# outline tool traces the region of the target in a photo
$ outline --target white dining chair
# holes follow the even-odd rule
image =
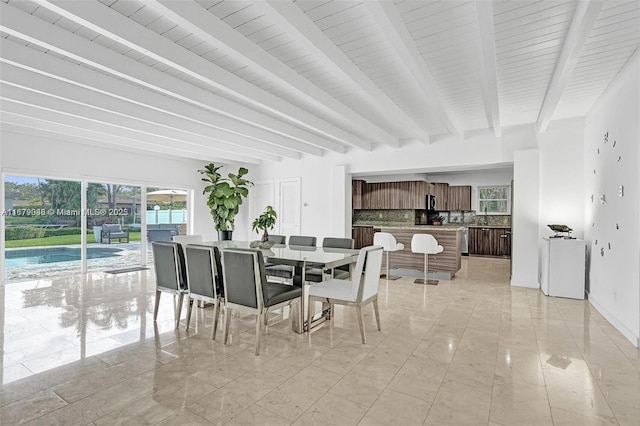
[[[359,327],[363,345],[366,343],[362,306],[372,303],[379,332],[381,328],[378,301],[379,273],[381,267],[383,250],[381,246],[368,246],[360,250],[351,280],[332,279],[315,284],[309,288],[308,297],[308,317],[310,323],[312,316],[312,304],[316,301],[328,302],[331,306],[331,312],[335,309],[334,304],[349,306],[356,308]]]

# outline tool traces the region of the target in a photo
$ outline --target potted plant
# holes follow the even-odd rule
[[[237,174],[228,173],[228,178],[224,178],[219,171],[223,166],[217,166],[213,163],[209,163],[204,169],[197,171],[206,177],[202,177],[202,181],[207,182],[202,194],[208,194],[207,203],[214,221],[214,225],[219,235],[219,240],[231,240],[234,227],[235,216],[238,214],[239,207],[242,203],[242,198],[246,198],[248,194],[248,187],[254,184],[252,182],[243,178],[248,172],[248,168],[240,167]]]
[[[272,206],[267,206],[262,214],[253,220],[252,229],[257,232],[262,229],[263,233],[261,241],[263,243],[268,242],[268,230],[272,229],[275,225],[277,217],[277,213]]]

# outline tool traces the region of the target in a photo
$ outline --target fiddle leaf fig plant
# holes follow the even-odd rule
[[[272,206],[267,206],[262,214],[253,220],[252,229],[257,232],[261,229],[263,231],[262,242],[268,241],[268,230],[272,229],[275,225],[277,217],[277,213]]]
[[[219,171],[222,167],[221,165],[216,166],[214,163],[210,163],[201,170],[197,171],[203,175],[202,181],[207,183],[202,194],[208,194],[207,203],[213,219],[216,230],[221,231],[233,231],[235,218],[239,211],[239,207],[242,203],[242,198],[248,197],[248,188],[254,183],[242,177],[248,173],[248,169],[241,166],[236,174],[228,173],[228,178],[224,178]]]

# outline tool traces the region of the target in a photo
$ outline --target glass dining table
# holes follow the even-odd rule
[[[303,333],[315,321],[324,321],[324,315],[314,320],[307,318],[307,298],[309,282],[305,280],[305,269],[311,265],[315,268],[321,268],[325,270],[330,270],[333,276],[333,269],[342,266],[356,263],[359,253],[358,249],[347,249],[276,244],[270,248],[260,248],[266,262],[273,264],[289,265],[301,268],[303,288],[303,294],[297,319],[293,321],[293,328],[296,333]],[[210,247],[214,246],[221,250],[228,248],[238,248],[245,249],[252,248],[250,241],[215,241],[198,243],[193,245]]]

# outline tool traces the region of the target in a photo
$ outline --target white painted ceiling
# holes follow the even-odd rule
[[[169,1],[165,0],[1,0],[0,11],[0,125],[9,130],[45,134],[76,141],[214,161],[257,162],[377,149],[383,146],[394,148],[410,142],[430,143],[434,136],[450,135],[463,140],[468,132],[490,128],[499,137],[504,126],[532,123],[542,132],[552,120],[584,115],[640,45],[640,1],[416,0],[401,1],[287,0],[254,1],[232,0]]]

